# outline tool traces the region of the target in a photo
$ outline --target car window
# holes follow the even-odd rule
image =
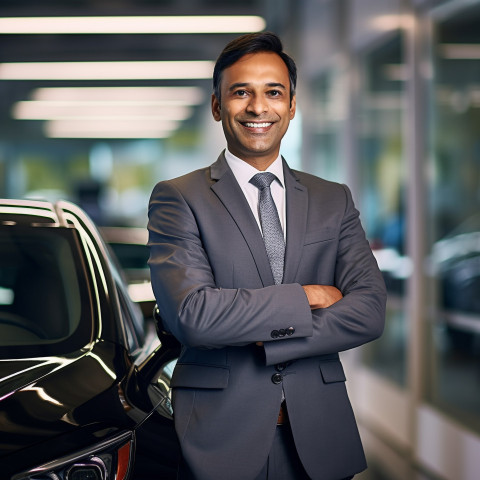
[[[40,227],[28,228],[20,226],[16,227],[0,227],[0,347],[18,347],[34,345],[55,345],[70,339],[81,330],[82,310],[89,308],[90,302],[85,300],[86,292],[85,277],[82,273],[81,263],[74,231],[67,229]]]

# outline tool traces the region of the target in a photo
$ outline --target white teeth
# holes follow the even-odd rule
[[[246,126],[250,128],[265,128],[271,125],[272,123],[270,122],[268,123],[245,123]]]

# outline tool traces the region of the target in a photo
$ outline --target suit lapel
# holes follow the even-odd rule
[[[264,286],[275,284],[274,281],[262,236],[255,219],[240,187],[228,165],[222,153],[214,164],[210,167],[212,180],[217,180],[212,184],[211,188],[223,204],[237,225],[249,248],[256,264],[258,272]]]
[[[287,165],[284,160],[284,174],[286,193],[286,200],[287,234],[284,275],[283,279],[283,283],[294,283],[299,265],[303,248],[307,222],[308,202],[308,193],[306,188],[300,183],[292,170]]]

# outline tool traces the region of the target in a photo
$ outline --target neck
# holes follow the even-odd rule
[[[241,159],[256,169],[260,171],[264,171],[274,162],[276,158],[274,159],[265,160],[263,159]]]
[[[248,164],[256,169],[260,171],[265,171],[278,157],[279,153],[273,156],[272,155],[268,156],[261,156],[257,157],[240,155],[240,153],[235,153],[229,150],[232,154],[244,162]]]

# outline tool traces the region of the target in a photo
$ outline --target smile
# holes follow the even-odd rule
[[[249,128],[266,128],[272,125],[272,122],[257,123],[253,122],[247,122],[243,124]]]

